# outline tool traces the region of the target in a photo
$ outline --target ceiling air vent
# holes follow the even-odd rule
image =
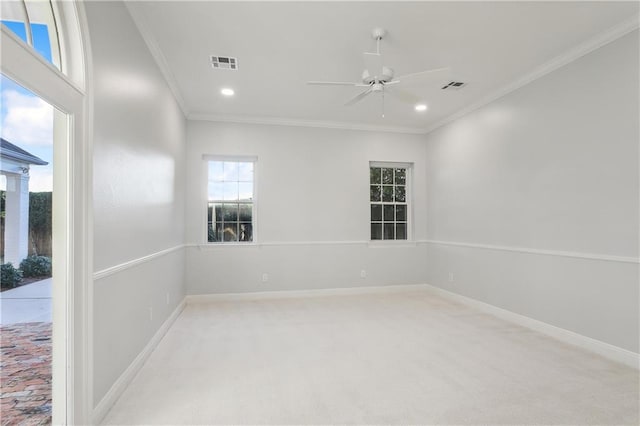
[[[451,81],[451,82],[441,88],[443,90],[458,90],[465,86],[467,84],[463,82],[461,82]]]
[[[231,57],[215,56],[211,56],[211,64],[214,69],[221,69],[238,70],[238,62],[237,58]]]

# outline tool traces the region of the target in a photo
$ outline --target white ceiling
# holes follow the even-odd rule
[[[411,129],[429,129],[454,114],[493,95],[538,70],[551,69],[548,65],[571,52],[576,53],[637,26],[638,2],[279,2],[129,2],[128,7],[146,39],[182,98],[186,112],[192,117],[206,116],[239,120],[327,122]],[[412,105],[401,103],[387,96],[385,118],[381,117],[381,100],[374,94],[354,106],[344,107],[343,103],[362,88],[307,86],[307,80],[357,81],[363,69],[362,52],[376,49],[370,34],[373,27],[384,27],[390,34],[381,42],[385,65],[391,66],[400,75],[437,67],[451,66],[451,79],[467,82],[468,86],[459,91],[446,91],[439,88],[448,81],[438,81],[410,89],[430,106],[426,113],[415,113]],[[210,55],[238,57],[239,71],[214,70],[209,63]],[[220,95],[221,87],[232,87],[237,93],[232,99]]]

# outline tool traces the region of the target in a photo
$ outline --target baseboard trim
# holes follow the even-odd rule
[[[390,293],[411,290],[417,290],[426,288],[424,284],[409,284],[407,285],[369,286],[303,290],[288,290],[257,292],[208,294],[192,295],[186,296],[186,304],[192,304],[207,303],[211,302],[226,301],[259,300],[307,297],[322,297],[342,295],[346,295]]]
[[[517,313],[474,299],[431,285],[427,284],[423,287],[434,293],[444,297],[461,303],[502,319],[536,331],[571,345],[579,347],[602,356],[606,358],[640,370],[640,354],[564,329]]]
[[[159,328],[151,339],[144,348],[127,368],[114,383],[94,409],[92,415],[92,424],[96,425],[102,422],[110,410],[144,364],[148,358],[178,317],[186,305],[185,299],[183,300]]]

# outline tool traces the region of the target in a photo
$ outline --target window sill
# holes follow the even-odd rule
[[[365,245],[369,248],[413,248],[424,242],[421,240],[401,240],[397,241],[389,240],[361,240],[353,241],[302,241],[280,242],[262,242],[240,243],[205,243],[187,244],[187,246],[203,250],[223,250],[228,247],[229,249],[242,248],[250,248],[259,249],[263,247],[292,246],[310,246],[353,245]]]
[[[209,243],[193,244],[200,250],[207,250],[222,249],[226,247],[238,248],[239,247],[251,247],[256,248],[260,246],[257,242],[251,242],[249,243]]]
[[[416,241],[410,240],[386,240],[388,241],[382,240],[372,240],[368,241],[368,248],[399,248],[416,247],[417,245]]]

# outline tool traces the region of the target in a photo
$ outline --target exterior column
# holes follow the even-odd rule
[[[10,174],[6,173],[6,194],[5,239],[5,263],[11,262],[17,269],[22,260],[27,257],[29,244],[29,174]]]

